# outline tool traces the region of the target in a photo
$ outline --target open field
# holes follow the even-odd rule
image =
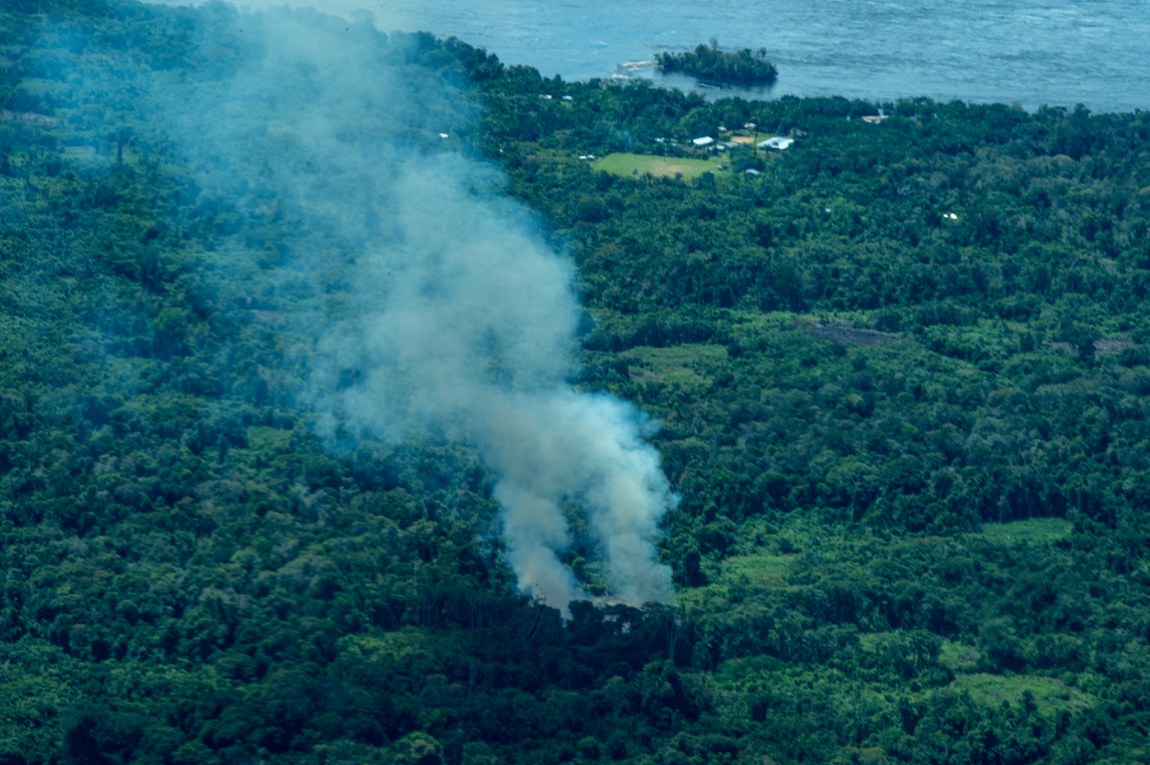
[[[698,344],[686,344],[665,348],[638,346],[629,350],[624,357],[628,361],[630,377],[637,383],[653,382],[691,388],[708,384],[727,358],[726,347],[718,345]]]
[[[982,531],[976,535],[993,544],[1012,546],[1025,543],[1034,544],[1052,544],[1070,536],[1074,525],[1065,519],[1057,518],[1033,518],[1024,520],[996,524],[990,523],[984,525]]]
[[[1023,705],[1023,695],[1029,692],[1038,708],[1048,713],[1064,711],[1074,712],[1094,705],[1097,699],[1079,689],[1070,687],[1058,679],[1034,675],[1019,675],[1005,676],[981,673],[958,676],[950,686],[951,691],[968,693],[974,701],[992,708],[1001,707],[1004,702],[1017,706]]]
[[[716,159],[699,159],[666,157],[625,153],[614,153],[596,160],[593,164],[594,169],[620,176],[642,175],[649,174],[656,177],[673,177],[677,175],[687,178],[695,178],[706,172],[719,172],[721,163]]]

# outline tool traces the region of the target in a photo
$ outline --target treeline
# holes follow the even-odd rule
[[[7,763],[740,763],[745,762],[1074,763],[1145,760],[1150,671],[1146,454],[1150,454],[1146,231],[1150,125],[1145,116],[910,100],[881,105],[840,99],[718,100],[638,84],[569,83],[429,35],[360,33],[423,84],[472,83],[457,106],[483,108],[447,142],[417,124],[403,135],[414,151],[464,151],[497,161],[556,246],[572,254],[588,313],[580,385],[634,399],[662,423],[656,442],[681,505],[668,518],[662,552],[680,587],[676,606],[575,605],[570,621],[515,594],[499,541],[490,475],[464,445],[323,438],[299,388],[313,353],[309,324],[340,297],[346,270],[299,267],[292,254],[354,250],[357,238],[304,228],[288,200],[270,200],[249,157],[231,166],[227,188],[209,187],[172,145],[136,83],[153,70],[211,80],[236,66],[245,46],[220,35],[236,17],[219,3],[193,10],[104,2],[0,11],[6,65],[0,79],[0,665],[0,761]],[[598,174],[578,156],[623,151],[675,154],[674,142],[744,122],[797,140],[785,153],[733,150],[726,170],[694,180]],[[572,550],[568,563],[589,571],[597,564]]]
[[[766,50],[761,48],[757,51],[747,48],[736,51],[722,51],[715,40],[709,46],[700,44],[690,51],[657,53],[655,58],[657,66],[666,73],[682,72],[701,79],[734,84],[763,85],[773,84],[777,78],[777,68],[767,57]]]

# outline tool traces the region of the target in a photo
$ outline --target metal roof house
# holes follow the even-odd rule
[[[770,148],[778,150],[784,150],[790,147],[794,142],[793,138],[777,136],[761,141],[756,145],[760,148]]]

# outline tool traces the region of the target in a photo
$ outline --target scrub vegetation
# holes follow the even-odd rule
[[[195,9],[145,6],[124,0],[8,2],[0,12],[0,763],[363,763],[491,765],[495,763],[1126,763],[1150,761],[1150,249],[1150,118],[915,99],[877,105],[842,98],[709,101],[642,82],[562,82],[452,39],[396,34],[300,11],[307,26],[353,40],[391,80],[355,80],[364,97],[330,101],[315,68],[276,58],[289,103],[340,103],[337,140],[361,150],[387,136],[391,161],[350,165],[315,141],[315,120],[266,122],[276,97],[234,110],[223,96],[251,61],[287,52],[257,49],[254,22],[218,2]],[[352,326],[368,305],[361,284],[391,300],[405,276],[403,259],[378,265],[369,253],[438,236],[458,207],[417,207],[431,225],[414,229],[391,208],[347,207],[384,178],[431,179],[463,157],[499,170],[470,176],[460,196],[518,200],[532,234],[572,260],[582,310],[570,398],[634,402],[676,501],[661,518],[654,577],[669,571],[676,592],[656,603],[623,602],[603,531],[575,493],[559,508],[571,543],[548,542],[585,597],[566,605],[532,598],[501,488],[507,476],[473,410],[460,406],[448,423],[412,423],[415,406],[357,425],[354,396],[383,351],[365,345],[326,377],[333,328]],[[692,138],[743,124],[798,139],[783,153],[731,148],[728,174],[605,173],[579,157],[623,152],[677,160]],[[494,385],[522,374],[498,333],[485,333],[478,377]],[[153,83],[219,94],[220,109],[181,113]],[[415,349],[441,359],[454,338],[438,337]],[[403,316],[386,315],[379,342],[399,336]],[[396,84],[434,100],[411,101],[377,89]],[[223,151],[221,134],[245,136],[244,151]]]

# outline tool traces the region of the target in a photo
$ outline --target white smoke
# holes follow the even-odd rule
[[[571,516],[594,533],[612,596],[635,605],[671,597],[670,569],[655,560],[660,520],[674,502],[655,450],[645,439],[644,420],[633,406],[609,396],[578,392],[568,381],[575,370],[576,328],[582,314],[573,290],[573,266],[545,245],[528,213],[503,195],[500,174],[452,149],[431,146],[440,132],[466,128],[460,94],[377,49],[383,38],[345,25],[319,23],[317,16],[282,12],[239,17],[247,50],[240,65],[197,98],[182,90],[174,100],[191,154],[203,167],[245,167],[269,193],[289,206],[300,225],[315,233],[303,239],[322,261],[314,272],[338,268],[347,287],[338,321],[314,327],[318,359],[311,379],[317,407],[344,430],[383,433],[396,444],[414,431],[433,433],[477,448],[493,474],[507,556],[522,590],[562,610],[585,593],[562,558],[573,542]],[[410,148],[412,135],[425,138],[423,149]],[[394,135],[408,136],[402,149]]]

